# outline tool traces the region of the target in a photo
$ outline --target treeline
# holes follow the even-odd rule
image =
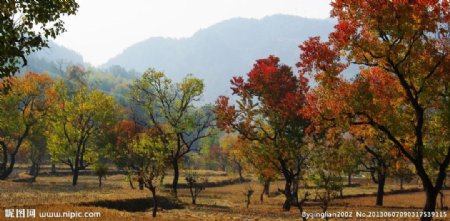
[[[73,173],[72,184],[76,186],[79,172],[93,164],[100,181],[106,169],[105,163],[109,161],[126,170],[153,194],[154,205],[153,216],[157,214],[157,190],[168,168],[173,169],[172,194],[177,195],[180,162],[192,151],[202,145],[219,147],[210,149],[210,155],[225,156],[221,159],[231,161],[239,171],[246,169],[258,175],[267,194],[272,181],[281,177],[285,181],[284,189],[278,189],[286,197],[282,208],[289,211],[294,204],[303,213],[305,204],[313,193],[326,213],[331,201],[342,192],[345,176],[351,184],[351,176],[365,170],[378,185],[377,205],[383,205],[384,185],[388,176],[394,176],[405,182],[415,174],[420,180],[426,195],[423,220],[431,220],[436,207],[438,194],[443,190],[450,161],[450,136],[449,13],[449,1],[366,1],[340,0],[332,2],[332,15],[338,22],[334,30],[324,42],[318,36],[301,43],[297,74],[275,56],[257,60],[246,77],[236,76],[231,79],[232,98],[220,96],[214,105],[195,106],[203,94],[204,86],[203,81],[188,74],[181,82],[173,82],[162,72],[150,69],[137,79],[123,86],[121,105],[106,91],[95,88],[109,88],[99,74],[97,86],[88,80],[87,70],[79,66],[68,66],[63,79],[53,79],[44,74],[29,73],[22,77],[10,77],[17,69],[17,62],[32,45],[2,61],[0,107],[0,179],[6,179],[13,171],[17,154],[26,146],[30,147],[33,165],[39,171],[39,156],[47,149],[52,161],[66,163]],[[202,188],[197,186],[194,175],[185,178],[190,186],[193,202]],[[352,64],[361,65],[353,80],[344,78],[342,74]],[[250,189],[246,191],[247,207],[254,191]],[[315,189],[300,188],[314,182]],[[316,82],[316,87],[309,87],[312,80]],[[218,139],[219,129],[225,134]]]

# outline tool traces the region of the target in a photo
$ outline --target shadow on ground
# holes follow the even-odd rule
[[[206,188],[215,187],[221,187],[229,185],[238,184],[249,182],[252,180],[247,179],[243,179],[243,180],[239,178],[235,178],[235,179],[224,180],[216,182],[208,182],[202,185]],[[178,186],[179,189],[185,189],[189,188],[188,184],[186,183],[179,183]],[[172,186],[172,184],[166,184],[163,186],[167,189],[170,189]]]
[[[136,198],[138,199],[115,200],[104,200],[85,203],[81,203],[78,205],[82,206],[101,207],[110,209],[114,209],[122,211],[133,212],[144,212],[148,210],[153,207],[153,198]],[[158,199],[158,207],[159,207],[165,210],[176,209],[182,209],[185,207],[179,203],[169,199],[165,197],[159,196]]]

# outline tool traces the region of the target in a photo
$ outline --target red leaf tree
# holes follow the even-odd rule
[[[262,158],[276,166],[285,178],[285,188],[282,192],[287,197],[282,209],[289,210],[292,203],[297,203],[298,184],[302,166],[306,157],[303,139],[304,135],[304,130],[308,124],[307,120],[296,111],[301,109],[305,102],[305,94],[308,90],[308,81],[304,76],[296,77],[289,66],[279,64],[279,58],[272,56],[258,60],[251,71],[247,75],[247,80],[240,76],[231,80],[233,94],[237,97],[236,105],[230,104],[228,97],[219,97],[216,104],[217,125],[222,129],[228,131],[238,131],[243,140],[256,141],[264,148],[257,148],[259,154]]]

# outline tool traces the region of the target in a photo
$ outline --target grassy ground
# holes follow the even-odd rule
[[[108,176],[102,188],[98,188],[98,181],[95,176],[83,175],[79,178],[79,186],[71,187],[71,177],[67,175],[61,176],[54,176],[42,175],[33,183],[6,181],[0,181],[0,220],[6,219],[4,215],[5,209],[17,208],[22,209],[32,208],[36,210],[36,216],[41,212],[93,211],[101,213],[101,218],[72,219],[76,220],[150,220],[152,201],[148,190],[131,189],[123,174]],[[284,200],[283,195],[276,195],[276,189],[283,186],[282,181],[274,182],[271,187],[272,194],[270,198],[265,197],[264,202],[260,203],[259,196],[263,187],[257,182],[253,181],[242,183],[227,184],[227,181],[236,180],[237,176],[228,176],[222,172],[210,171],[197,171],[198,174],[208,178],[208,182],[215,183],[214,187],[209,187],[199,194],[196,205],[192,205],[188,189],[179,189],[179,200],[172,199],[168,190],[163,189],[159,191],[161,207],[158,212],[157,220],[287,220],[300,219],[299,211],[294,207],[287,213],[280,208]],[[334,200],[330,208],[330,212],[353,212],[353,217],[345,220],[361,220],[362,218],[355,217],[357,211],[362,212],[389,211],[420,211],[424,203],[424,193],[419,191],[397,194],[386,194],[384,207],[374,207],[376,186],[363,180],[357,180],[361,186],[344,188],[344,198]],[[245,207],[245,200],[244,191],[250,187],[255,190],[249,209]],[[320,212],[321,210],[317,202],[308,202],[305,208],[306,212]],[[386,187],[386,191],[397,190],[399,186],[389,183]],[[390,220],[387,218],[366,218],[366,220]],[[416,218],[396,218],[396,220],[419,220]],[[165,184],[169,184],[172,178],[168,175],[165,179]],[[411,189],[418,188],[419,186],[411,184],[405,187]],[[450,191],[445,191],[445,198],[450,197]],[[180,184],[185,182],[183,176],[180,176]],[[444,206],[450,207],[449,199]],[[37,218],[29,220],[46,220]],[[53,218],[48,220],[62,220]],[[336,218],[330,220],[341,220]],[[311,189],[307,191],[315,191]]]

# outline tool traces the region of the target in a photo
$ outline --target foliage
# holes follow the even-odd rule
[[[104,163],[99,161],[95,164],[94,165],[93,170],[94,174],[98,177],[99,181],[99,187],[103,186],[102,185],[102,178],[106,177],[106,175],[108,171],[108,166]]]
[[[137,139],[139,134],[143,132],[143,128],[139,126],[136,122],[125,120],[119,122],[111,128],[108,132],[108,142],[111,144],[108,151],[109,157],[117,166],[118,168],[137,169],[141,164],[142,160],[140,156],[138,155],[134,149],[133,142]]]
[[[298,64],[301,73],[311,73],[319,83],[315,95],[309,98],[318,112],[330,118],[345,117],[352,126],[369,125],[386,136],[397,150],[414,165],[416,171],[421,179],[428,196],[424,211],[434,211],[437,194],[442,187],[450,160],[450,151],[449,126],[444,119],[448,111],[446,104],[448,104],[450,75],[448,75],[449,65],[449,2],[436,0],[424,1],[384,1],[372,0],[368,1],[341,0],[332,2],[332,16],[336,17],[338,23],[326,42],[320,42],[319,37],[311,38],[299,47],[302,49],[301,60]],[[341,73],[347,66],[349,62],[361,65],[361,71],[354,80],[348,81],[342,78]],[[425,216],[422,220],[430,220]]]
[[[90,164],[94,163],[98,157],[99,150],[103,147],[97,145],[96,141],[101,139],[115,122],[117,111],[117,107],[112,97],[106,95],[96,90],[89,91],[86,87],[77,88],[73,95],[69,95],[67,86],[60,82],[57,87],[58,95],[58,101],[54,108],[54,116],[52,117],[51,128],[49,132],[49,149],[52,156],[53,160],[67,164],[71,169],[74,174],[73,185],[76,185],[79,170],[84,169]]]
[[[134,104],[144,108],[148,120],[145,122],[146,127],[158,130],[162,140],[166,146],[171,148],[171,153],[167,157],[171,160],[174,171],[173,192],[176,197],[179,174],[178,164],[180,159],[194,148],[200,140],[211,135],[209,128],[213,119],[211,108],[207,106],[200,108],[195,108],[194,103],[200,100],[204,86],[203,81],[190,75],[185,78],[179,83],[173,83],[163,72],[159,72],[153,69],[149,69],[143,76],[132,84],[130,94],[131,100]]]
[[[198,196],[205,188],[207,181],[206,177],[205,179],[204,177],[203,180],[200,184],[200,180],[198,176],[199,175],[194,172],[190,171],[188,171],[185,178],[187,183],[189,187],[190,192],[192,201],[192,204],[196,204],[196,200]]]
[[[1,148],[0,179],[6,179],[12,171],[15,163],[16,154],[18,153],[20,148],[30,134],[32,129],[35,131],[45,123],[50,112],[50,108],[56,97],[54,89],[52,91],[53,80],[47,75],[42,75],[29,72],[23,77],[18,78],[14,77],[3,78],[0,82],[0,142]]]
[[[143,180],[144,186],[150,190],[153,196],[154,206],[152,214],[154,218],[156,215],[158,203],[157,198],[156,191],[159,184],[158,180],[165,175],[166,169],[169,163],[167,156],[171,151],[168,145],[162,140],[165,139],[158,129],[154,128],[148,130],[143,133],[139,134],[137,138],[132,144],[133,148],[137,155],[141,157],[142,161],[142,165],[139,169],[138,173],[138,177]]]
[[[297,186],[293,182],[298,179],[301,167],[307,155],[302,147],[308,121],[299,113],[305,103],[305,95],[308,90],[308,81],[303,75],[296,77],[289,66],[279,64],[279,59],[273,55],[268,58],[257,60],[253,68],[248,74],[248,78],[245,82],[243,77],[235,77],[231,80],[233,95],[239,97],[235,105],[229,104],[229,98],[224,96],[219,97],[216,102],[217,126],[227,132],[238,132],[242,138],[250,142],[257,141],[251,147],[259,147],[254,149],[261,160],[256,162],[275,166],[284,176],[286,181],[285,194],[287,198],[284,208],[289,210],[291,199],[291,186]]]
[[[18,71],[18,67],[20,63],[27,65],[26,56],[37,50],[47,46],[49,38],[54,38],[65,31],[64,24],[62,16],[75,14],[78,8],[78,4],[73,0],[50,0],[40,1],[7,0],[1,2],[0,9],[0,28],[1,32],[0,37],[0,77],[5,77],[13,75]]]

